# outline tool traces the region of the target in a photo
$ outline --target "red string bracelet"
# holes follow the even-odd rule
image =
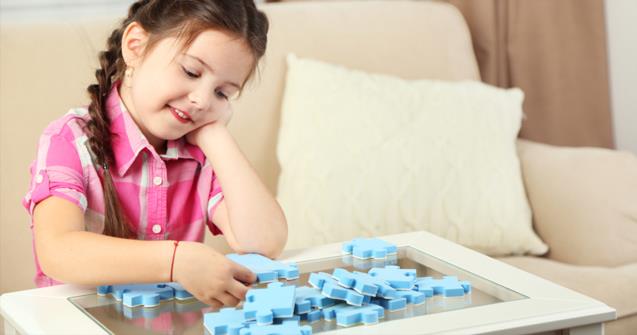
[[[174,248],[172,257],[171,261],[170,274],[170,282],[173,282],[173,272],[175,257],[177,248],[179,244],[179,241],[173,241],[174,243]]]

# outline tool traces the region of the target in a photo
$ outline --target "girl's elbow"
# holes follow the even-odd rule
[[[282,221],[279,222],[280,230],[277,235],[273,240],[269,252],[270,253],[269,257],[274,259],[280,256],[284,249],[287,242],[288,234],[288,230],[287,223],[284,217],[283,217]]]
[[[270,239],[263,240],[268,242],[261,246],[261,254],[270,258],[275,259],[281,255],[284,249],[287,242],[288,233],[287,224],[283,218],[283,221],[277,222],[276,226],[279,227],[273,235],[272,234]]]
[[[58,251],[61,249],[50,243],[36,243],[36,255],[41,270],[46,276],[59,282],[68,283],[74,283],[73,278],[68,275],[73,271],[69,271],[65,268],[69,265],[64,255],[63,255]]]
[[[63,263],[61,259],[53,254],[45,251],[40,251],[42,252],[38,252],[38,260],[41,271],[48,277],[55,280],[59,282],[69,282],[68,278],[65,278],[65,273],[63,270]]]

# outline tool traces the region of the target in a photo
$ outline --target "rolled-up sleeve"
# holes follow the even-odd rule
[[[75,141],[70,131],[51,134],[45,131],[39,140],[36,159],[32,163],[30,167],[31,179],[29,189],[22,202],[31,216],[36,205],[51,196],[57,196],[72,202],[86,212],[87,200],[85,192],[82,163],[75,145]]]

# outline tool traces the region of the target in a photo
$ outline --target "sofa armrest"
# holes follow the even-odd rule
[[[615,266],[637,261],[637,156],[631,153],[599,148],[588,148],[560,147],[537,143],[525,140],[518,140],[517,146],[527,194],[533,213],[534,228],[539,235],[550,247],[547,257],[562,262],[580,265]]]

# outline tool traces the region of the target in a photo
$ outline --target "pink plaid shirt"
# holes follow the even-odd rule
[[[107,110],[110,117],[115,163],[110,169],[123,212],[140,240],[172,240],[203,241],[205,224],[214,235],[222,233],[211,221],[214,211],[223,198],[222,191],[210,163],[199,148],[189,144],[183,139],[168,141],[166,154],[159,155],[149,143],[137,126],[123,104],[117,90],[118,85],[114,85],[107,101]],[[89,119],[87,108],[76,108],[47,126],[40,138],[36,158],[30,166],[31,177],[30,189],[22,201],[31,216],[36,204],[51,196],[57,196],[75,203],[84,213],[86,231],[102,233],[104,229],[104,195],[100,177],[86,145],[87,136],[83,128],[83,121]],[[36,268],[35,284],[39,287],[60,284],[42,273],[34,248]]]

